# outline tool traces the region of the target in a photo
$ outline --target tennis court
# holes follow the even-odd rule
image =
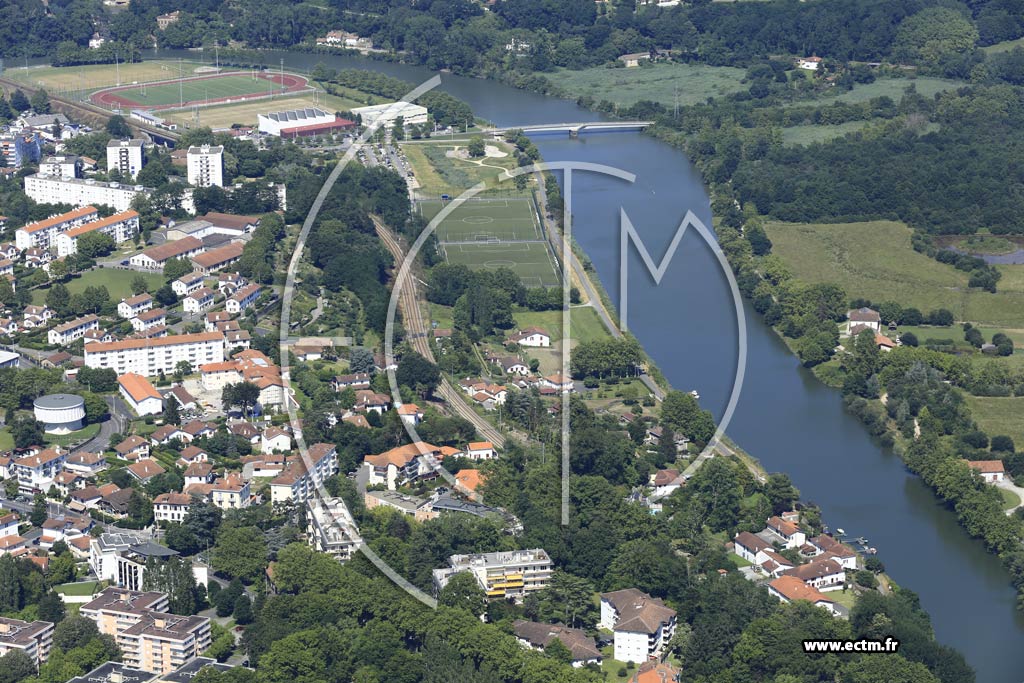
[[[442,243],[440,247],[446,259],[450,263],[466,265],[474,270],[487,269],[508,268],[518,275],[526,287],[555,287],[561,285],[556,260],[547,242],[537,241],[522,242],[470,243]]]
[[[450,243],[537,240],[544,239],[532,199],[525,197],[469,199],[453,210],[436,229],[438,241]],[[449,202],[440,200],[424,200],[417,203],[421,212],[428,221],[434,218]]]

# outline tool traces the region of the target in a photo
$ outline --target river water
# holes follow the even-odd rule
[[[917,592],[931,617],[938,640],[963,652],[981,683],[1012,683],[1024,680],[1024,620],[1014,611],[1015,595],[998,560],[960,529],[953,514],[940,506],[928,488],[907,472],[898,458],[872,441],[859,423],[844,411],[839,394],[816,381],[746,303],[748,356],[741,398],[727,433],[771,471],[788,472],[806,500],[819,504],[829,525],[868,539],[896,582]],[[573,186],[574,233],[614,301],[619,301],[619,209],[626,212],[656,264],[660,261],[688,209],[710,226],[710,205],[699,176],[682,152],[637,133],[585,134],[578,139],[546,135],[533,138],[546,161],[599,162],[637,174],[635,184],[589,172],[575,172]],[[629,259],[629,327],[676,388],[699,390],[702,404],[721,417],[736,373],[737,323],[727,281],[710,251],[693,230],[688,230],[659,284],[655,284],[634,249]],[[516,90],[493,82],[443,75],[442,89],[468,102],[477,115],[503,126],[595,120],[600,117],[567,101]],[[425,69],[356,58],[270,52],[266,63],[310,70],[318,61],[334,68],[367,68],[419,83],[434,75]],[[159,56],[196,58],[199,53],[162,51]]]

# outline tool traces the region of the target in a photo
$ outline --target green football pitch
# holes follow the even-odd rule
[[[463,264],[474,270],[487,269],[508,268],[518,275],[526,287],[555,287],[561,284],[556,260],[547,242],[507,242],[474,244],[470,243],[444,243],[440,245],[447,261],[454,264]]]
[[[527,197],[469,199],[454,209],[438,226],[435,234],[440,242],[451,243],[537,240],[544,239],[533,201]],[[425,200],[418,203],[421,213],[429,222],[450,202],[441,200]]]
[[[216,78],[185,80],[180,83],[180,92],[178,82],[164,83],[156,85],[146,85],[118,90],[114,93],[119,97],[132,101],[143,107],[157,107],[191,102],[198,103],[225,98],[280,92],[281,86],[263,78],[254,78],[249,75],[229,75]]]

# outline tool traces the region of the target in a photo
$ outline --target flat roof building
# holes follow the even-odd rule
[[[0,617],[0,656],[15,650],[20,650],[30,657],[37,667],[47,660],[52,643],[54,624],[46,621],[37,621],[29,622],[4,617]]]
[[[462,572],[470,572],[488,597],[505,599],[512,598],[519,602],[529,593],[540,590],[547,586],[552,573],[552,561],[544,549],[529,549],[524,550],[462,555],[452,555],[449,559],[449,567],[433,570],[433,579],[436,590],[440,591],[455,574]]]
[[[392,126],[397,118],[402,117],[404,125],[421,125],[426,123],[428,118],[428,111],[425,107],[400,100],[399,102],[366,106],[353,109],[351,114],[361,117],[362,125],[369,126],[380,121],[381,125],[388,127]]]

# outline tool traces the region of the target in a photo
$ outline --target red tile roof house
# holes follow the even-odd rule
[[[513,622],[513,633],[523,645],[536,650],[543,650],[552,640],[558,640],[570,651],[572,667],[581,667],[591,663],[599,665],[603,657],[593,638],[589,637],[584,630],[567,627],[561,624],[551,624],[521,620]]]
[[[175,439],[187,442],[191,440],[189,435],[176,425],[164,425],[153,432],[150,436],[151,444],[158,445],[166,444]]]
[[[798,578],[793,576],[782,576],[770,582],[768,588],[768,592],[786,604],[798,600],[805,600],[816,606],[823,607],[833,614],[837,613],[836,604],[818,590],[808,586]]]
[[[760,565],[769,558],[764,551],[772,549],[771,544],[759,537],[749,532],[745,531],[737,534],[733,541],[735,554],[750,563]]]
[[[814,554],[819,557],[827,557],[834,560],[847,569],[857,569],[857,554],[855,551],[831,537],[826,535],[819,535],[808,540],[809,546],[814,549]]]
[[[876,310],[865,307],[848,311],[847,316],[849,320],[849,329],[851,333],[855,332],[855,327],[862,326],[875,332],[880,332],[881,324],[880,314]]]
[[[600,616],[599,627],[613,631],[613,657],[620,661],[639,663],[659,658],[673,635],[676,624],[676,612],[668,607],[659,599],[654,598],[634,588],[600,594]]]
[[[844,587],[846,580],[845,569],[839,563],[832,559],[822,557],[800,566],[784,571],[784,575],[796,577],[809,586],[823,592],[840,590]]]
[[[164,473],[166,470],[158,463],[154,460],[148,459],[144,459],[130,465],[126,468],[129,474],[142,483],[146,483],[154,477]]]
[[[968,466],[979,474],[986,483],[997,483],[1002,482],[1005,478],[1005,471],[1003,461],[999,460],[987,460],[985,461],[968,461]]]
[[[800,530],[795,523],[784,520],[776,515],[767,520],[767,530],[771,532],[778,537],[785,548],[798,548],[802,546],[806,543],[806,534]]]
[[[122,459],[134,460],[140,458],[148,457],[150,453],[150,442],[138,435],[133,435],[116,445],[114,449]]]
[[[765,549],[763,552],[767,559],[760,564],[761,569],[769,576],[776,577],[789,570],[793,569],[797,565],[781,555],[773,549]]]

